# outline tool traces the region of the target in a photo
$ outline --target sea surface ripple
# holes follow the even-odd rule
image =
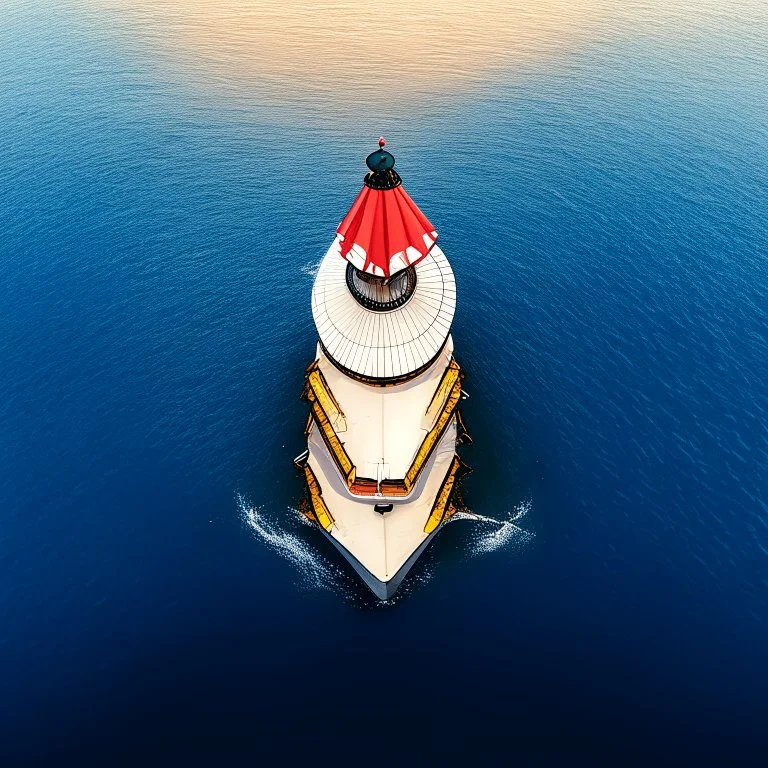
[[[469,764],[763,764],[768,706],[768,64],[768,5],[762,0],[543,0],[413,3],[216,0],[6,0],[0,8],[0,303],[0,764],[288,763],[326,755]],[[474,470],[462,487],[466,509],[439,535],[393,604],[378,607],[320,534],[297,517],[303,487],[290,462],[303,448],[302,373],[316,350],[309,295],[315,268],[362,182],[364,157],[385,134],[409,192],[435,225],[458,282],[455,352],[467,374],[464,416],[475,442],[463,454]]]

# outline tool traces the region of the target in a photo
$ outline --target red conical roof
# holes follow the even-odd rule
[[[416,263],[426,256],[438,236],[436,230],[403,188],[400,178],[393,169],[394,159],[390,153],[383,151],[383,138],[380,143],[381,149],[368,157],[367,162],[372,172],[366,177],[364,186],[347,214],[337,229],[342,256],[360,270],[376,275],[388,277]]]

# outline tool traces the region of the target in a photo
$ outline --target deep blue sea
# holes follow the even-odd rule
[[[764,0],[532,0],[466,3],[262,2],[251,0],[3,0],[0,20],[0,765],[349,765],[765,765],[768,725],[768,7]],[[303,374],[316,349],[309,297],[315,268],[362,183],[365,156],[385,135],[408,191],[435,225],[457,278],[456,355],[467,373],[464,415],[475,442],[462,453],[475,472],[464,482],[464,501],[481,521],[459,520],[446,527],[393,601],[379,605],[297,510],[304,488],[290,461],[304,446]]]

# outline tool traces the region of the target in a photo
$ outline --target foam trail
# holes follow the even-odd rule
[[[501,520],[466,511],[458,512],[452,517],[450,522],[461,520],[467,520],[481,524],[485,529],[477,530],[472,538],[470,554],[474,556],[490,553],[509,546],[519,547],[527,543],[533,538],[534,534],[521,528],[517,523],[522,521],[532,509],[532,504],[531,500],[525,500],[517,505],[506,519]]]
[[[238,494],[237,501],[241,517],[257,537],[271,549],[296,567],[307,583],[314,587],[330,588],[335,585],[337,572],[315,548],[298,536],[276,525],[263,514],[262,508],[249,504],[245,498]],[[292,509],[291,522],[308,522],[298,510]]]
[[[300,270],[303,274],[308,276],[314,279],[317,275],[321,263],[321,259],[317,261],[309,262],[301,267]]]
[[[297,534],[300,527],[315,528],[297,509],[289,508],[290,515],[281,517],[279,524],[269,519],[262,507],[251,504],[242,495],[237,494],[236,498],[241,517],[256,537],[270,549],[293,565],[300,575],[304,586],[311,589],[328,589],[341,595],[353,603],[361,603],[361,592],[365,595],[361,604],[368,605],[370,597],[357,580],[351,577],[340,567],[331,562],[318,550],[316,545]],[[457,512],[449,521],[465,520],[480,524],[470,537],[469,556],[476,556],[493,552],[509,546],[519,547],[528,542],[535,535],[517,525],[531,511],[532,503],[528,500],[516,505],[506,519],[498,519],[466,511]],[[415,587],[422,586],[434,577],[434,569],[426,562],[421,562],[419,567],[406,580],[396,595],[388,601],[375,601],[376,608],[394,605],[413,591]]]
[[[424,584],[432,578],[432,571],[422,565],[418,572],[409,578],[394,597],[386,601],[373,600],[366,587],[358,579],[345,571],[341,564],[336,564],[324,556],[317,547],[317,542],[305,541],[298,529],[306,527],[317,533],[314,525],[297,509],[289,508],[289,515],[281,516],[279,523],[268,518],[263,508],[252,504],[238,493],[236,498],[241,518],[248,526],[256,538],[295,567],[301,578],[301,585],[309,589],[327,589],[339,595],[352,604],[367,608],[381,608],[394,606],[418,584]]]

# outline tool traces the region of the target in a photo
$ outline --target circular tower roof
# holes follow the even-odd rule
[[[312,311],[322,346],[333,362],[347,374],[377,383],[407,379],[427,367],[442,349],[449,335],[456,304],[456,290],[453,272],[443,252],[434,244],[426,255],[414,265],[415,285],[404,303],[385,311],[365,307],[351,293],[347,279],[347,261],[341,257],[341,239],[338,235],[321,263],[312,291]]]

